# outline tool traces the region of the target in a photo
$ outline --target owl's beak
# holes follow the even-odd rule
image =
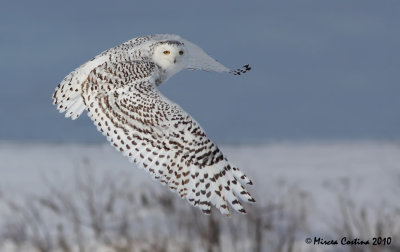
[[[176,58],[174,58],[174,65],[176,62]]]

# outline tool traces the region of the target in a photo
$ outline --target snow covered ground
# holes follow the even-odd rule
[[[231,162],[237,165],[252,178],[255,185],[249,189],[258,194],[258,201],[265,199],[276,190],[280,188],[275,185],[284,183],[297,186],[313,195],[317,207],[326,207],[338,191],[348,184],[355,201],[373,205],[379,204],[386,200],[393,201],[392,195],[398,182],[397,178],[400,174],[400,143],[370,142],[298,143],[284,142],[253,146],[249,145],[219,146]],[[18,192],[39,192],[44,189],[43,182],[43,177],[57,178],[61,182],[71,176],[82,167],[82,162],[89,161],[91,166],[100,172],[131,172],[134,183],[155,183],[145,171],[137,169],[120,154],[107,144],[97,145],[69,144],[53,144],[0,142],[0,187],[3,191]]]
[[[253,180],[254,186],[249,188],[260,205],[282,195],[283,189],[296,187],[310,197],[308,221],[310,225],[309,235],[319,235],[327,232],[332,221],[331,216],[338,211],[338,195],[345,195],[353,200],[354,204],[372,211],[387,210],[400,206],[400,144],[395,142],[376,142],[361,141],[357,142],[279,142],[262,145],[237,145],[219,146],[231,162],[239,166]],[[134,167],[119,153],[107,144],[97,145],[71,144],[55,144],[0,142],[0,189],[1,193],[20,195],[31,193],[39,194],[45,191],[44,178],[52,180],[54,185],[67,186],[76,173],[82,170],[83,166],[89,166],[99,173],[109,174],[128,171],[134,184],[156,187],[158,182],[152,180],[147,173]],[[245,207],[252,208],[253,204]]]

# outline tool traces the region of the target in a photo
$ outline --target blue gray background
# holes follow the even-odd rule
[[[192,114],[214,140],[221,143],[265,142],[271,140],[318,139],[374,139],[383,140],[400,139],[400,16],[400,1],[357,0],[313,1],[172,1],[1,1],[0,13],[0,140],[18,140],[64,142],[101,142],[105,140],[85,115],[75,121],[66,119],[56,111],[51,99],[55,86],[73,69],[104,50],[137,36],[158,33],[174,33],[194,42],[215,58],[229,67],[237,67],[249,63],[254,67],[248,74],[238,77],[214,73],[184,71],[173,77],[161,87],[162,92]]]

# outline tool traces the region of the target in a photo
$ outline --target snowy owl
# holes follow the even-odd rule
[[[216,145],[206,136],[205,132],[195,120],[178,105],[166,98],[156,89],[173,75],[183,69],[223,72],[239,75],[250,70],[248,64],[237,70],[230,70],[206,54],[201,48],[177,35],[161,34],[135,38],[115,47],[105,51],[79,67],[65,77],[55,90],[53,100],[59,111],[65,113],[65,117],[78,118],[85,109],[98,129],[116,149],[120,151],[133,163],[151,173],[153,177],[187,200],[194,206],[199,207],[204,213],[210,214],[212,204],[223,214],[230,215],[230,207],[241,213],[246,213],[240,201],[256,202],[242,184],[253,184],[237,167],[231,165]]]

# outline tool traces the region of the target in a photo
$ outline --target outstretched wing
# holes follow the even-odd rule
[[[209,213],[211,205],[215,205],[223,214],[229,214],[229,205],[238,212],[246,213],[238,199],[250,202],[255,202],[241,183],[252,183],[238,168],[231,166],[216,145],[209,140],[204,132],[196,121],[176,104],[170,101],[159,92],[155,84],[158,72],[157,68],[153,63],[144,61],[136,61],[123,63],[105,63],[93,69],[90,73],[86,81],[82,83],[82,97],[90,117],[94,122],[98,130],[104,134],[114,147],[139,166],[150,172],[153,176],[172,190],[177,191],[182,198],[186,198],[191,204],[198,207],[205,213]]]

